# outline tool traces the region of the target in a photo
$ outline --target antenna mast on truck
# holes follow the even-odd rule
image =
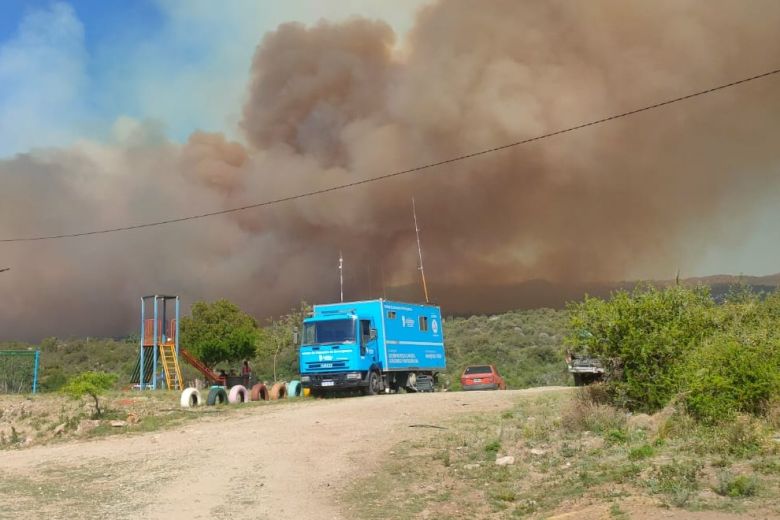
[[[416,211],[415,200],[412,196],[412,201],[413,213],[415,228],[417,243],[419,263],[418,269],[419,269],[421,274],[422,284],[425,296],[426,303],[429,303],[429,298],[425,276],[424,271],[422,254],[418,223],[416,215]]]
[[[343,257],[342,252],[340,249],[339,258],[339,267],[340,289],[340,301],[342,302],[344,301],[343,290]]]

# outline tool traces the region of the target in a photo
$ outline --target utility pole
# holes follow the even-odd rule
[[[343,288],[343,256],[341,251],[340,250],[339,261],[339,267],[340,289],[340,301],[342,302],[344,301]]]
[[[419,262],[419,268],[421,275],[425,298],[426,303],[429,303],[429,298],[427,286],[424,271],[423,262],[420,239],[418,221],[417,222],[415,200],[413,196],[412,198],[413,214],[414,220],[417,243]]]

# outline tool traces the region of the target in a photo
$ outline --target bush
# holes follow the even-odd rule
[[[693,289],[675,286],[661,290],[651,287],[639,287],[631,293],[619,290],[607,301],[591,298],[570,307],[572,332],[566,343],[579,348],[583,353],[599,357],[607,370],[604,390],[611,404],[631,410],[651,413],[679,400],[696,421],[712,424],[733,420],[738,414],[771,415],[773,399],[780,399],[780,294],[775,293],[764,298],[740,287],[731,291],[722,304],[716,305],[707,288],[699,287]]]
[[[723,471],[718,476],[718,484],[714,487],[714,491],[720,495],[734,498],[739,497],[755,496],[758,488],[758,480],[756,476],[734,475],[727,471]]]
[[[648,458],[652,457],[656,453],[653,447],[647,444],[643,445],[635,448],[633,448],[629,451],[628,458],[631,460],[639,460]]]
[[[718,335],[705,342],[702,347],[692,354],[688,364],[686,390],[684,400],[687,411],[697,419],[711,424],[733,419],[739,412],[760,415],[767,413],[771,399],[780,393],[780,346],[774,341],[763,338],[740,338],[732,336]]]
[[[70,380],[61,390],[68,395],[77,399],[87,395],[94,399],[95,411],[94,416],[99,417],[101,414],[98,397],[113,387],[116,383],[117,379],[116,375],[103,372],[97,372],[89,371],[78,375]]]
[[[570,306],[572,334],[568,338],[567,343],[600,358],[607,368],[607,389],[614,404],[634,411],[653,412],[664,407],[681,389],[681,368],[692,345],[696,344],[710,332],[714,322],[713,303],[708,288],[700,287],[693,289],[674,287],[662,290],[646,286],[639,287],[632,292],[618,291],[607,301],[587,297],[583,302]]]

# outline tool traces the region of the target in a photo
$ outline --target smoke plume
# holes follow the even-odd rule
[[[301,300],[320,302],[338,298],[338,255],[344,252],[346,297],[421,297],[421,293],[397,288],[419,283],[411,198],[416,197],[426,271],[434,300],[452,286],[483,286],[465,301],[439,303],[478,311],[492,296],[483,288],[542,278],[566,284],[672,275],[681,262],[694,263],[712,243],[738,243],[755,208],[767,206],[780,190],[777,149],[780,138],[780,79],[770,78],[564,135],[410,175],[258,209],[172,225],[79,239],[0,244],[0,263],[13,268],[0,276],[0,335],[5,338],[37,338],[47,335],[116,335],[135,331],[140,295],[171,292],[192,300],[229,297],[260,318],[289,309]],[[325,188],[527,138],[773,69],[780,65],[780,6],[777,2],[600,0],[591,2],[495,0],[489,3],[454,0],[433,4],[421,11],[407,39],[397,42],[393,30],[382,21],[359,19],[308,26],[290,22],[263,36],[251,64],[251,79],[240,125],[244,142],[231,142],[222,135],[198,130],[182,145],[170,141],[151,123],[122,122],[107,143],[83,142],[69,149],[37,150],[0,161],[0,238],[69,232],[147,222],[239,206]]]

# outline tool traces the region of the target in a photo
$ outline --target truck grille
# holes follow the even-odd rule
[[[346,361],[334,361],[332,362],[313,362],[307,363],[307,368],[310,370],[326,370],[341,369],[346,367]]]

